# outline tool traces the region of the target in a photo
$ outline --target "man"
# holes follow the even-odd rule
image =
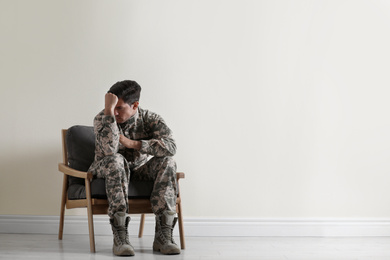
[[[153,250],[166,254],[180,254],[180,249],[174,241],[172,235],[172,231],[177,220],[176,215],[176,164],[172,157],[176,151],[176,144],[172,137],[172,132],[159,115],[141,108],[139,102],[141,87],[134,81],[127,80],[115,83],[105,96],[105,108],[94,118],[94,130],[96,138],[95,159],[89,170],[97,178],[105,178],[106,190],[109,206],[108,213],[113,232],[113,254],[123,256],[134,255],[134,247],[129,243],[128,228],[130,218],[127,214],[128,210],[128,184],[130,180],[154,180],[154,185],[151,197],[151,205],[156,218],[155,236],[153,246]]]

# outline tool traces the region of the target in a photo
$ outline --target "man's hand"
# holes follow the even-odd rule
[[[110,93],[107,93],[105,96],[105,107],[104,114],[106,115],[110,115],[114,116],[114,110],[116,105],[118,101],[118,97],[114,94]]]
[[[120,135],[119,142],[127,148],[138,150],[140,150],[142,145],[143,144],[139,141],[136,141],[129,139],[122,135]]]

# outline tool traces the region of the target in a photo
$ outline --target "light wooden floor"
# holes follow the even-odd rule
[[[342,238],[280,237],[187,237],[187,249],[182,251],[182,255],[166,256],[153,252],[151,247],[153,240],[153,236],[146,236],[142,238],[130,237],[131,241],[136,250],[136,255],[130,259],[186,259],[241,260],[264,259],[268,260],[279,259],[315,260],[324,259],[334,259],[343,260],[356,259],[381,260],[390,259],[390,237],[364,237]],[[96,236],[97,253],[90,255],[87,235],[66,235],[62,241],[57,240],[57,235],[5,234],[0,234],[0,259],[36,259],[43,260],[48,259],[52,260],[57,259],[119,259],[111,253],[112,236]]]

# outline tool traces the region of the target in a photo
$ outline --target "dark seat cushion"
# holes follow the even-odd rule
[[[68,129],[66,136],[66,144],[68,152],[68,157],[69,167],[81,171],[87,171],[94,160],[95,142],[95,138],[93,128],[92,126],[83,126],[77,125]],[[153,188],[154,183],[153,181],[147,182],[136,182],[134,181],[129,183],[128,198],[149,198]],[[75,199],[86,199],[85,188],[85,184],[84,179],[68,176],[68,199],[74,200]],[[105,180],[103,179],[93,179],[91,183],[91,192],[92,198],[106,199]]]

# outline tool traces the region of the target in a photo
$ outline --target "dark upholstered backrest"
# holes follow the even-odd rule
[[[92,126],[83,126],[77,125],[67,129],[66,139],[66,143],[68,154],[68,159],[69,167],[81,171],[88,171],[89,167],[93,163],[95,150],[95,138],[94,131]],[[135,182],[130,182],[128,194],[129,198],[149,198],[154,185],[154,181],[137,181]],[[85,184],[84,179],[68,176],[68,199],[85,199]],[[93,179],[91,183],[91,194],[93,198],[106,199],[106,194],[105,181],[102,179]]]
[[[69,166],[74,169],[81,171],[87,171],[94,159],[95,147],[95,138],[94,131],[92,126],[83,126],[77,125],[73,126],[67,130],[66,139],[66,143],[68,154],[68,158]],[[78,178],[72,177],[70,176],[69,180],[69,184],[76,183],[83,183],[83,180]]]

